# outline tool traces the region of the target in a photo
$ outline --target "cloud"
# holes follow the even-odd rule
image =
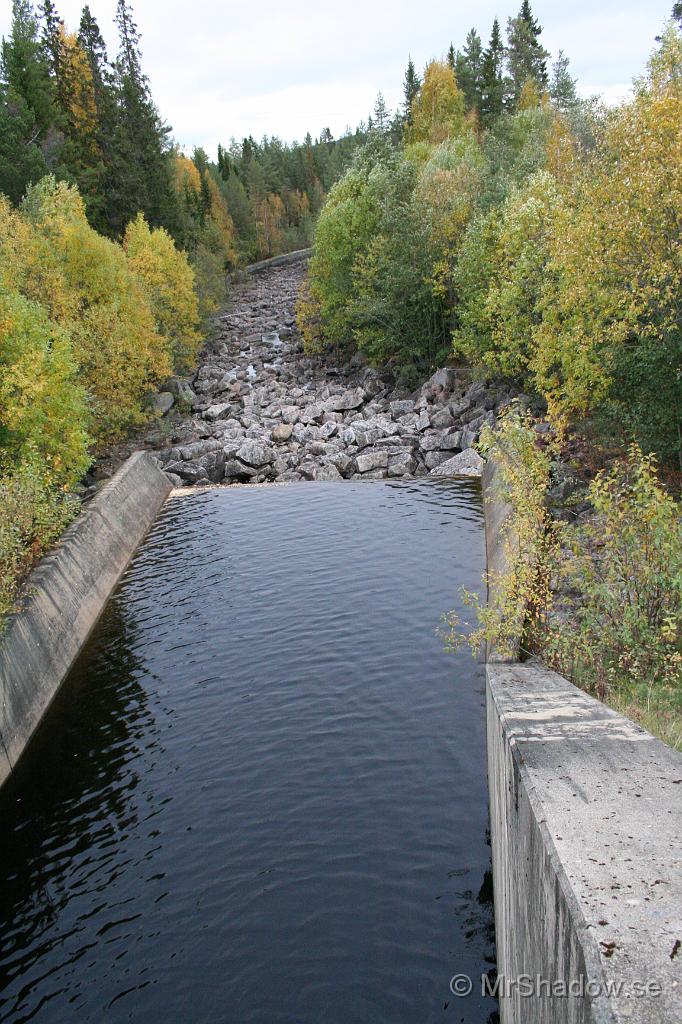
[[[260,0],[259,5],[218,0],[132,0],[141,33],[144,63],[157,104],[181,145],[201,145],[213,153],[218,141],[228,142],[230,136],[275,134],[288,141],[330,127],[335,136],[367,116],[380,89],[392,109],[401,101],[401,83],[409,53],[419,69],[433,56],[442,56],[451,42],[460,47],[470,26],[475,25],[486,42],[496,13],[504,29],[508,15],[516,12],[521,0],[514,0],[505,11],[496,0],[454,4],[449,0],[430,0],[417,7],[412,0],[375,1],[347,0],[342,4],[319,0],[313,7],[308,0]],[[597,7],[592,0],[575,0],[568,8],[562,0],[536,0],[532,9],[544,27],[543,40],[550,50],[564,49],[583,96],[601,92],[609,103],[627,94],[633,76],[642,72],[657,35],[671,8],[673,0],[602,0]],[[113,19],[117,0],[89,0],[113,55],[117,45]],[[82,4],[79,0],[56,0],[58,9],[71,29],[77,28]],[[0,34],[10,30],[9,2],[0,10]]]

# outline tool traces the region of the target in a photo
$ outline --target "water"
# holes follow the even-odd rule
[[[483,566],[482,508],[475,482],[402,481],[215,490],[172,498],[132,564],[14,777],[0,795],[0,1022],[136,1022],[151,1024],[417,1024],[491,1021],[495,1003],[477,993],[459,1000],[448,989],[455,972],[480,977],[493,960],[484,757],[483,677],[468,655],[448,656],[436,634],[441,614],[456,605],[458,584],[476,586]]]

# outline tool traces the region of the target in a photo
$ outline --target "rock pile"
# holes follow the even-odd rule
[[[237,288],[234,309],[218,320],[216,334],[193,381],[172,381],[167,391],[190,412],[163,449],[154,452],[175,485],[244,482],[397,478],[433,475],[480,474],[481,460],[472,447],[485,423],[494,424],[497,409],[510,396],[473,381],[466,371],[442,367],[414,394],[396,388],[392,374],[364,366],[357,357],[350,366],[336,367],[304,355],[295,323],[294,308],[302,268],[272,268]]]

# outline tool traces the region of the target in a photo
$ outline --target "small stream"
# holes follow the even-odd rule
[[[442,613],[457,606],[459,585],[477,587],[484,564],[482,499],[477,481],[401,480],[205,490],[172,496],[133,562],[16,772],[0,795],[0,1022],[56,1024],[140,1022],[146,1024],[488,1024],[497,1019],[495,1001],[481,996],[479,979],[494,963],[487,814],[483,670],[467,653],[447,655],[437,634]],[[454,974],[475,978],[471,995],[456,999],[448,986]]]

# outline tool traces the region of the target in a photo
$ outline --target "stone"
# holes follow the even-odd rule
[[[458,430],[450,430],[441,436],[439,446],[439,450],[458,450],[464,447],[468,447],[462,443],[462,432]]]
[[[434,469],[446,461],[453,457],[450,452],[444,451],[428,451],[425,456],[425,460],[426,467],[430,470]]]
[[[451,389],[455,387],[457,383],[457,371],[452,368],[445,367],[437,370],[426,383],[425,387],[430,386],[431,388],[446,389]]]
[[[366,391],[362,388],[357,388],[351,391],[347,391],[340,395],[336,395],[329,398],[325,403],[325,409],[328,411],[348,411],[360,408],[363,404],[367,396]]]
[[[257,475],[258,470],[254,467],[248,466],[236,459],[229,459],[225,462],[224,471],[224,479],[230,481],[236,480],[245,481],[250,479]]]
[[[207,439],[197,441],[187,445],[182,446],[177,449],[178,454],[183,461],[191,461],[198,459],[212,451],[222,449],[223,445],[221,441],[217,439]]]
[[[202,414],[204,419],[211,422],[228,417],[232,407],[230,403],[221,403],[210,406]]]
[[[447,429],[455,425],[455,421],[450,412],[447,408],[436,410],[430,417],[431,426],[436,429]]]
[[[320,428],[320,436],[324,439],[329,440],[337,434],[339,429],[337,422],[329,421],[323,424]]]
[[[360,474],[364,474],[379,469],[386,469],[388,466],[388,452],[385,450],[373,450],[359,455],[357,458],[357,469]]]
[[[241,446],[236,453],[239,460],[251,466],[260,467],[273,462],[275,457],[273,451],[268,447],[255,440],[247,440]]]
[[[327,463],[334,465],[343,477],[349,476],[356,468],[354,459],[344,452],[338,452],[327,457]]]
[[[300,422],[306,425],[309,425],[321,420],[325,411],[320,405],[309,405],[302,410],[300,414]]]
[[[414,412],[414,402],[410,399],[400,399],[389,402],[389,407],[392,417],[398,419],[404,415],[410,414]]]
[[[466,476],[481,477],[485,463],[483,459],[473,448],[469,448],[442,463],[430,471],[430,476]]]
[[[281,412],[281,416],[284,423],[291,424],[293,425],[299,421],[301,411],[298,406],[290,405],[282,407]]]
[[[389,454],[388,473],[388,477],[400,477],[413,474],[417,466],[417,461],[411,452],[392,455]]]
[[[150,401],[150,406],[154,414],[161,416],[166,415],[171,409],[175,403],[174,395],[169,391],[162,391],[151,396]]]
[[[292,435],[293,427],[291,423],[282,423],[274,426],[271,431],[271,436],[273,441],[279,443],[288,442]]]
[[[422,409],[419,414],[416,424],[416,429],[422,432],[430,428],[431,422],[429,414],[426,409]]]
[[[332,463],[327,463],[327,464],[319,466],[314,470],[313,475],[314,480],[319,481],[336,481],[344,479],[338,469]]]
[[[174,488],[183,486],[183,482],[182,478],[178,475],[174,473],[166,471],[165,475]]]
[[[174,395],[178,405],[187,409],[191,408],[196,400],[196,394],[191,385],[190,381],[186,379],[178,377],[174,377],[169,380],[166,385],[166,389]]]
[[[382,468],[379,468],[363,473],[357,473],[352,475],[351,479],[362,480],[385,479],[387,475],[387,470]]]

